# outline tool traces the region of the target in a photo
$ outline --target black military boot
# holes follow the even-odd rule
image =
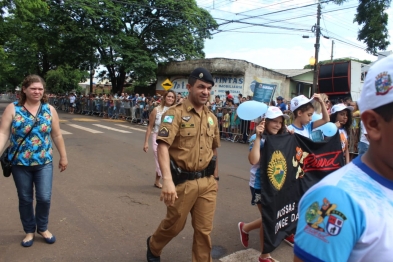
[[[147,261],[150,262],[160,262],[160,258],[158,255],[158,257],[153,255],[150,250],[150,240],[151,236],[150,235],[147,239]]]

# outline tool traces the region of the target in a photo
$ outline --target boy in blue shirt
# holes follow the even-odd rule
[[[368,151],[355,159],[350,163],[326,177],[306,192],[300,202],[299,209],[299,218],[295,241],[295,262],[308,261],[391,261],[392,257],[393,243],[393,158],[392,150],[393,146],[393,82],[393,54],[374,64],[368,71],[358,104],[361,112],[361,119],[368,133],[369,147]]]

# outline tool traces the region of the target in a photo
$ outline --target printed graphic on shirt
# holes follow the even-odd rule
[[[344,133],[342,132],[340,132],[340,135],[341,145],[344,152],[345,150],[347,139]]]
[[[272,184],[277,190],[281,190],[281,189],[285,182],[287,173],[287,164],[285,158],[281,152],[279,151],[275,151],[272,155],[272,156],[267,168],[267,172],[269,179]]]
[[[165,116],[163,120],[163,123],[170,123],[170,125],[173,121],[174,117],[174,115],[167,115],[169,116]]]
[[[163,127],[159,130],[158,135],[159,136],[164,137],[168,137],[169,135],[169,130],[165,127]]]
[[[381,72],[376,78],[375,84],[376,90],[376,94],[379,95],[385,95],[393,88],[391,76],[387,73],[389,72]]]
[[[320,207],[318,201],[314,202],[311,206],[308,207],[305,218],[307,224],[303,231],[327,243],[329,243],[327,238],[331,236],[335,236],[339,235],[344,225],[344,221],[347,220],[346,216],[341,212],[337,208],[337,204],[330,203],[330,201],[326,198],[324,198]]]

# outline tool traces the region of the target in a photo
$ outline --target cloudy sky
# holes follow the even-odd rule
[[[311,31],[312,26],[316,24],[317,0],[196,0],[199,6],[208,10],[218,23],[222,24],[210,40],[206,40],[204,50],[207,58],[220,57],[241,59],[272,69],[298,69],[309,63],[310,56],[314,56],[315,35]],[[357,33],[360,27],[353,21],[359,0],[348,0],[344,5],[337,5],[333,3],[326,3],[322,5],[322,15],[321,22],[322,34],[330,39],[321,37],[320,60],[330,60],[332,40],[335,42],[333,54],[334,58],[349,57],[374,61],[376,57],[367,53],[365,49],[365,44],[357,40]],[[393,33],[393,7],[387,10],[390,19],[388,28],[391,37]],[[233,23],[232,20],[241,20],[242,23]],[[393,49],[393,45],[389,45],[388,51]],[[305,39],[301,36],[310,36]]]

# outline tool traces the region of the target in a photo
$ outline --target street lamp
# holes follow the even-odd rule
[[[309,63],[312,67],[313,65],[313,82],[312,93],[317,93],[317,89],[318,83],[317,85],[318,75],[318,64],[317,57],[316,59],[313,55],[309,60]],[[317,53],[317,50],[316,51]]]
[[[309,60],[309,64],[312,66],[315,66],[315,63],[316,61],[314,56],[311,56]]]

